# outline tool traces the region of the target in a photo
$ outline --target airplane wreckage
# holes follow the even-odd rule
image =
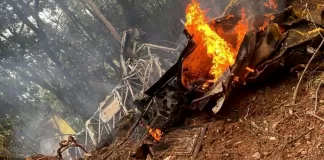
[[[106,137],[102,137],[95,150],[91,152],[91,156],[87,156],[83,159],[164,159],[170,157],[177,159],[195,159],[198,153],[206,131],[205,127],[171,128],[180,123],[186,117],[185,113],[189,110],[202,110],[210,107],[211,111],[216,114],[225,106],[233,89],[269,78],[279,72],[294,70],[305,64],[310,63],[310,67],[319,67],[321,63],[324,49],[324,10],[320,8],[317,12],[310,12],[307,8],[297,9],[292,7],[293,0],[288,0],[279,4],[272,0],[262,2],[258,0],[232,0],[225,10],[222,16],[209,20],[205,18],[205,13],[200,7],[198,2],[192,1],[187,7],[184,35],[188,38],[176,63],[168,70],[150,87],[140,91],[141,96],[134,101],[136,108],[129,111],[119,121],[112,132]]]

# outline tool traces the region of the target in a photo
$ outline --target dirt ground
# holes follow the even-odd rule
[[[231,98],[228,107],[229,113],[221,116],[215,116],[208,113],[205,113],[189,120],[187,123],[192,126],[199,125],[206,126],[208,129],[197,159],[202,160],[235,159],[309,159],[313,160],[320,159],[324,159],[324,92],[322,88],[319,89],[317,95],[316,91],[320,83],[319,82],[324,80],[321,75],[316,76],[312,75],[303,81],[298,92],[297,105],[289,105],[293,96],[293,90],[296,86],[298,79],[297,74],[291,75],[274,79],[274,78],[257,86],[250,86],[235,92]],[[306,2],[311,10],[315,10],[317,4],[320,3],[324,4],[322,0],[305,0],[296,2],[295,7],[302,7]],[[316,95],[319,103],[315,112],[315,106]],[[314,75],[314,72],[309,73]]]
[[[324,155],[324,121],[307,113],[314,111],[315,82],[306,80],[301,84],[301,88],[298,95],[298,105],[292,106],[286,106],[292,100],[293,90],[297,83],[297,76],[290,76],[279,80],[274,80],[266,85],[262,85],[255,87],[248,87],[239,91],[236,91],[235,95],[231,97],[231,104],[229,105],[231,112],[225,116],[216,116],[204,114],[192,119],[187,122],[191,125],[202,125],[208,128],[198,159],[292,159],[323,159]],[[319,103],[315,114],[320,117],[324,117],[324,106]],[[324,98],[324,93],[321,88],[318,93],[318,101]],[[307,89],[307,85],[312,86]]]
[[[307,5],[308,8],[312,11],[316,10],[319,6],[320,5],[322,5],[323,7],[324,1],[322,0],[295,0],[295,2],[293,6],[296,8],[303,8],[303,6]]]

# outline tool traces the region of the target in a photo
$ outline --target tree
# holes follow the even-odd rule
[[[94,2],[91,0],[83,0],[84,2],[88,4],[95,13],[101,20],[109,30],[113,36],[116,40],[116,41],[120,42],[121,38],[120,36],[112,25],[105,17],[96,6]]]
[[[118,82],[120,66],[119,62],[120,46],[120,33],[126,29],[137,26],[147,33],[144,42],[160,43],[162,38],[173,41],[181,34],[180,19],[183,15],[186,4],[179,0],[165,0],[161,1],[157,0],[132,1],[128,0],[117,1],[87,0],[82,1],[74,0],[0,0],[0,118],[8,115],[12,119],[18,116],[19,121],[12,121],[14,128],[21,128],[32,140],[37,138],[37,133],[42,129],[37,127],[47,118],[46,113],[54,112],[59,114],[79,130],[82,128],[82,122],[88,119],[98,107],[100,103]]]

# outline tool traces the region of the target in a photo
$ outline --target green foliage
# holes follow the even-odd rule
[[[0,134],[11,138],[14,134],[14,128],[22,128],[22,132],[26,133],[31,140],[37,139],[37,133],[43,129],[39,127],[47,119],[49,113],[58,113],[77,131],[82,129],[84,121],[92,115],[100,103],[118,81],[119,74],[119,43],[113,38],[108,30],[88,6],[79,0],[39,0],[38,13],[35,7],[35,0],[0,0],[0,118]],[[186,2],[181,0],[94,0],[99,9],[120,33],[131,27],[137,27],[146,32],[143,42],[162,44],[161,40],[167,40],[175,41],[181,33],[182,28],[179,18],[183,18]]]
[[[5,117],[0,119],[0,135],[4,136],[6,139],[12,136],[13,134],[13,124],[12,120],[13,121],[11,117],[9,117],[11,116],[7,114]]]

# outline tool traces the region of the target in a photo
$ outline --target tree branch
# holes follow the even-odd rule
[[[3,39],[8,40],[8,37],[7,37],[1,33],[0,32],[0,37],[5,38]]]
[[[299,87],[304,76],[304,75],[306,72],[310,64],[315,57],[316,57],[319,50],[322,46],[324,42],[324,40],[323,38],[320,44],[313,54],[313,55],[308,62],[304,70],[303,71],[299,80],[293,94],[292,105],[295,105],[296,103],[296,99]]]

